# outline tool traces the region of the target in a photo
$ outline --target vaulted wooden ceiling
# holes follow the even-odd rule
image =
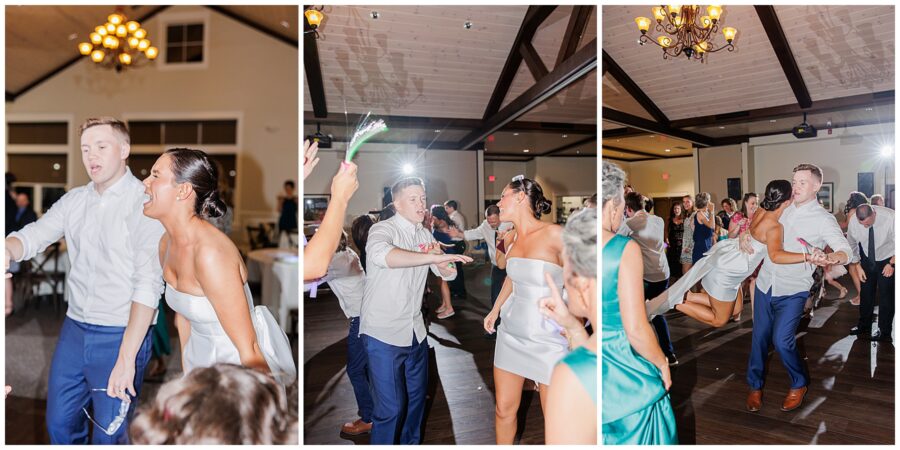
[[[640,16],[652,17],[650,5],[637,6],[604,6],[602,10],[603,30],[602,123],[604,148],[627,160],[649,159],[659,135],[684,140],[695,146],[711,146],[746,142],[753,136],[788,133],[802,121],[804,111],[809,114],[807,122],[821,130],[874,123],[894,123],[894,6],[726,6],[722,19],[725,25],[737,28],[736,50],[710,54],[704,64],[683,57],[663,59],[661,50],[653,44],[637,46],[639,34],[633,18]],[[614,140],[629,138],[634,153],[628,154]],[[672,152],[661,157],[683,156]],[[721,31],[716,41],[722,43]]]
[[[10,101],[83,58],[78,52],[76,44],[89,40],[88,35],[97,26],[106,22],[108,16],[117,9],[111,5],[72,6],[34,5],[19,6],[7,5],[5,9],[6,63],[6,99]],[[296,47],[298,43],[299,8],[295,6],[230,5],[206,7]],[[156,6],[126,6],[122,11],[128,18],[144,22],[170,7]],[[158,39],[155,30],[150,29],[150,40]]]
[[[417,143],[420,147],[456,149],[485,148],[488,159],[526,160],[540,155],[596,156],[597,53],[596,48],[597,27],[596,6],[333,6],[324,6],[325,20],[319,28],[317,41],[311,32],[305,35],[304,126],[308,135],[319,126],[338,141],[346,140],[348,122],[352,128],[359,116],[368,113],[385,118],[392,130],[371,141]]]

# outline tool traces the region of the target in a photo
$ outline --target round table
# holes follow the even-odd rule
[[[299,307],[299,294],[298,290],[299,276],[299,264],[298,249],[267,248],[251,251],[248,255],[248,281],[261,283],[262,288],[260,304],[267,306],[274,314],[280,325],[287,333],[290,325],[289,313],[291,309]]]

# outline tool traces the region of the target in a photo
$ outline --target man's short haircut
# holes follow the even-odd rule
[[[130,145],[130,133],[128,127],[124,122],[109,116],[102,116],[104,117],[93,118],[89,118],[81,125],[79,133],[79,139],[86,130],[92,127],[105,125],[109,125],[125,144]]]
[[[499,207],[495,204],[493,204],[488,207],[485,211],[485,216],[489,216],[498,215],[500,212]]]
[[[449,200],[444,203],[444,206],[450,207],[454,209],[454,210],[458,210],[458,203],[454,200]]]
[[[820,183],[823,181],[823,174],[821,169],[817,165],[811,164],[800,164],[793,169],[793,173],[805,170],[809,171],[817,178]]]
[[[394,184],[391,188],[391,193],[393,198],[396,199],[397,195],[404,189],[411,186],[420,186],[425,189],[424,181],[420,178],[416,177],[410,177],[401,179]]]
[[[291,188],[295,188],[296,186],[294,181],[292,180],[288,180],[284,182],[285,187],[286,186],[290,186]]]
[[[874,208],[868,204],[864,204],[856,207],[856,216],[859,221],[863,221],[867,219],[871,216],[875,214]]]
[[[645,204],[644,198],[640,193],[636,192],[630,192],[624,196],[625,202],[625,206],[635,212],[638,212],[644,210]]]

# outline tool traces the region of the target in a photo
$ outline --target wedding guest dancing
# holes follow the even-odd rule
[[[220,217],[226,208],[218,193],[218,175],[216,167],[203,151],[175,147],[167,151],[156,161],[144,183],[148,200],[143,204],[144,215],[162,222],[166,232],[158,242],[158,257],[161,263],[166,284],[166,302],[178,315],[175,321],[181,345],[183,371],[186,375],[196,368],[209,367],[218,363],[238,364],[269,373],[283,385],[291,384],[296,377],[292,350],[286,336],[264,305],[254,308],[247,280],[247,271],[239,251],[230,238],[207,221],[208,217]],[[139,348],[139,332],[149,327],[151,316],[133,313],[122,343],[119,357],[109,378],[107,394],[124,398],[135,374],[134,352]]]
[[[568,297],[568,303],[564,302],[550,275],[544,274],[553,295],[540,301],[541,312],[564,327],[573,351],[564,357],[554,368],[548,392],[545,419],[545,443],[549,445],[560,444],[597,445],[597,334],[588,336],[581,318],[587,319],[594,325],[598,317],[597,300],[597,212],[595,208],[588,208],[572,216],[568,221],[563,232],[564,256],[564,284]]]
[[[628,444],[677,444],[675,419],[668,391],[672,383],[669,367],[646,315],[643,298],[643,265],[639,246],[629,238],[617,234],[624,214],[624,191],[625,173],[615,164],[602,161],[602,237],[603,243],[602,340],[603,366],[601,418],[603,445]]]
[[[544,274],[550,273],[556,286],[561,289],[563,283],[561,226],[540,221],[540,216],[550,211],[551,203],[544,197],[542,187],[533,180],[518,176],[503,189],[499,203],[501,221],[513,223],[515,235],[511,245],[506,247],[507,277],[495,304],[484,320],[484,330],[493,333],[498,317],[503,319],[497,330],[493,370],[496,400],[495,417],[496,443],[501,444],[513,444],[517,426],[517,414],[526,377],[537,384],[542,408],[546,409],[547,388],[554,365],[567,354],[567,341],[556,324],[542,316],[538,308],[538,301],[551,293]]]
[[[892,342],[892,329],[895,306],[894,292],[895,288],[894,268],[895,258],[894,210],[881,206],[864,204],[857,207],[855,213],[856,220],[849,223],[847,236],[852,253],[852,257],[861,285],[860,295],[861,299],[859,319],[858,325],[851,330],[851,334],[863,339],[886,342]],[[871,332],[874,307],[877,303],[879,308],[878,319],[878,330],[875,334]]]
[[[365,288],[365,273],[359,257],[348,245],[347,234],[343,233],[337,250],[329,266],[328,272],[323,281],[327,283],[338,300],[342,310],[349,321],[349,330],[347,340],[347,362],[346,371],[356,399],[359,419],[343,424],[341,432],[353,436],[368,433],[372,430],[372,412],[374,407],[368,375],[368,358],[359,336],[360,320],[360,310]]]
[[[93,444],[128,444],[127,430],[142,384],[144,371],[151,355],[150,325],[154,319],[163,288],[160,263],[157,254],[159,240],[164,231],[161,223],[142,214],[144,187],[125,165],[131,149],[129,131],[125,123],[110,117],[90,118],[80,126],[81,159],[92,182],[84,186],[71,189],[38,220],[6,238],[6,263],[30,259],[65,236],[70,267],[66,280],[68,308],[49,370],[46,419],[51,444],[87,444],[89,433]],[[124,400],[110,397],[104,391],[114,366],[120,358],[130,359],[134,365],[129,380],[131,398],[128,414],[116,421]],[[127,324],[135,344],[126,355],[121,348]],[[90,420],[97,426],[88,430]]]
[[[371,436],[371,444],[420,444],[427,385],[428,346],[421,308],[428,269],[443,279],[453,279],[457,273],[454,263],[467,263],[473,260],[463,255],[444,254],[430,232],[422,226],[427,207],[424,182],[419,178],[405,178],[394,184],[391,189],[396,216],[380,221],[371,227],[366,247],[367,257],[367,276],[361,310],[360,336],[368,356],[370,382],[375,403]]]
[[[748,230],[754,254],[742,253],[738,239],[731,239],[719,242],[699,260],[695,263],[689,272],[662,295],[653,299],[647,306],[648,314],[660,314],[669,308],[673,308],[703,323],[716,327],[723,327],[732,316],[735,302],[742,284],[766,256],[776,264],[795,264],[809,261],[813,255],[783,251],[783,226],[777,221],[791,202],[791,183],[786,180],[774,180],[767,185],[760,211],[756,212],[752,223]],[[699,281],[704,292],[694,293],[688,290]]]
[[[854,191],[850,193],[844,209],[845,220],[840,223],[842,229],[845,233],[849,231],[849,224],[853,222],[858,222],[855,212],[860,205],[869,204],[869,199],[862,192]],[[860,269],[858,262],[849,264],[849,270],[853,284],[856,289],[856,296],[850,299],[850,304],[856,306],[860,305],[861,282],[859,276]]]
[[[812,262],[816,265],[803,263],[783,265],[777,265],[766,255],[756,285],[751,351],[747,371],[747,379],[750,389],[746,403],[747,409],[752,412],[759,411],[762,404],[762,391],[765,379],[765,368],[769,354],[769,347],[773,344],[790,376],[790,389],[781,407],[782,411],[792,411],[800,406],[808,389],[809,378],[796,345],[796,333],[813,280],[812,275],[817,265],[823,266],[829,263],[847,264],[851,250],[838,225],[836,219],[821,206],[816,199],[823,180],[822,170],[814,164],[801,164],[793,169],[792,187],[793,203],[783,211],[779,221],[784,227],[784,250],[794,252],[802,252],[804,247],[799,238],[820,249],[829,246],[835,252],[824,256],[818,253]],[[743,250],[750,252],[749,236],[745,234],[741,236]]]

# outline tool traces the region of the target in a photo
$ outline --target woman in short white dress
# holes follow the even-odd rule
[[[208,217],[219,217],[225,212],[225,206],[218,194],[218,174],[215,166],[203,151],[188,149],[170,149],[157,160],[144,184],[148,198],[144,205],[144,214],[161,222],[166,230],[160,241],[159,254],[166,283],[166,302],[177,312],[176,323],[181,344],[183,369],[185,374],[198,367],[209,367],[218,363],[230,363],[252,368],[271,374],[283,385],[292,382],[296,374],[289,342],[267,309],[262,306],[254,308],[246,281],[247,271],[238,250],[228,237],[207,221]],[[146,330],[136,330],[129,322],[119,357],[110,377],[107,395],[123,397],[134,376],[134,359],[128,357],[129,336],[146,334]]]
[[[766,255],[776,264],[793,264],[806,262],[812,255],[783,251],[783,227],[778,221],[782,213],[791,203],[792,186],[788,180],[774,180],[767,185],[764,199],[754,217],[749,229],[752,254],[741,252],[739,239],[729,239],[717,243],[680,279],[661,295],[649,301],[647,306],[648,316],[658,315],[673,308],[699,321],[715,327],[725,326],[732,314],[734,302],[741,284],[755,269]],[[705,292],[693,293],[688,290],[700,280]]]
[[[546,404],[547,387],[555,364],[568,353],[568,341],[560,334],[561,328],[555,322],[542,316],[538,304],[540,299],[552,295],[544,274],[549,273],[560,291],[563,285],[562,252],[562,228],[557,225],[539,221],[540,216],[550,211],[551,204],[543,195],[542,189],[538,183],[520,176],[515,178],[503,190],[499,204],[501,221],[514,223],[515,235],[508,236],[515,241],[506,247],[507,277],[492,309],[484,321],[484,328],[492,334],[497,317],[501,319],[498,326],[493,370],[496,400],[495,419],[496,443],[512,445],[517,427],[517,415],[525,379],[532,379],[538,386],[542,409]]]

